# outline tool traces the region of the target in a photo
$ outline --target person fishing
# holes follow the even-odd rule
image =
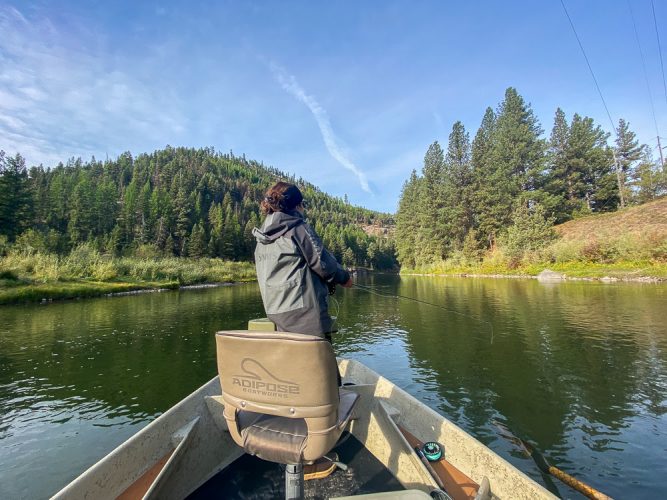
[[[353,287],[353,282],[350,273],[341,266],[333,255],[325,248],[320,238],[304,218],[305,203],[298,187],[292,184],[280,181],[268,189],[261,204],[261,211],[266,217],[261,227],[252,229],[257,242],[255,253],[256,271],[263,303],[268,317],[280,331],[316,335],[332,341],[333,321],[328,311],[328,287],[338,284],[346,288]]]

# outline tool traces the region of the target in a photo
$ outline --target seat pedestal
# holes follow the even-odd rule
[[[286,494],[285,496],[286,500],[300,500],[304,498],[304,485],[303,464],[293,464],[291,465],[286,465],[285,474],[285,486]]]

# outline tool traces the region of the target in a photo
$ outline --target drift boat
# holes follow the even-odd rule
[[[358,361],[335,358],[330,344],[316,337],[267,331],[267,321],[250,322],[251,331],[217,332],[219,375],[185,398],[75,479],[52,498],[62,499],[292,498],[407,498],[498,499],[536,499],[557,497],[458,427]],[[423,442],[438,442],[444,452],[427,460],[422,451]],[[336,367],[344,384],[339,389],[335,380]]]

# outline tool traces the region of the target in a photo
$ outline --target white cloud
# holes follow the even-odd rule
[[[18,152],[25,156],[28,164],[41,163],[48,165],[75,156],[101,155],[108,151],[122,151],[145,143],[163,145],[183,133],[185,120],[179,110],[178,103],[166,85],[160,86],[153,80],[143,80],[131,73],[132,62],[104,53],[105,41],[82,23],[78,27],[72,19],[65,30],[46,17],[25,15],[15,8],[0,6],[0,97],[0,148],[11,154]],[[148,66],[152,61],[143,61]]]
[[[275,77],[285,91],[291,94],[308,107],[316,120],[326,147],[332,157],[345,168],[353,173],[357,178],[362,188],[365,192],[372,193],[365,173],[354,164],[343,150],[331,126],[329,118],[325,109],[317,102],[313,96],[308,95],[296,80],[294,76],[288,74],[283,68],[272,62],[271,69]]]

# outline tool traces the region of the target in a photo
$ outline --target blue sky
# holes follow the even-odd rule
[[[507,86],[515,86],[533,108],[548,136],[558,105],[571,117],[574,112],[592,117],[608,131],[612,129],[559,0],[483,2],[401,1],[120,2],[94,1],[0,2],[0,149],[23,154],[30,163],[51,166],[70,157],[114,157],[129,149],[134,155],[170,146],[212,146],[221,151],[230,150],[302,177],[336,196],[348,195],[351,202],[382,211],[394,212],[402,184],[413,168],[420,168],[428,145],[436,139],[445,145],[453,123],[460,119],[473,138],[487,105],[496,108]],[[656,130],[627,1],[565,1],[597,77],[614,121],[625,117],[640,140],[656,148]],[[667,137],[667,108],[650,0],[631,1],[643,50],[660,134]],[[664,59],[667,59],[667,3],[654,0]]]

